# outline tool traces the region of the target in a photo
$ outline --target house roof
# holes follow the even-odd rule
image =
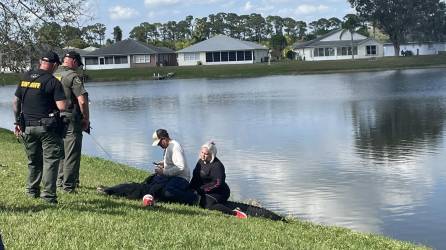
[[[68,53],[70,51],[74,51],[78,53],[79,53],[80,56],[84,56],[90,52],[86,50],[73,47],[67,47],[63,48],[62,52],[64,53]]]
[[[245,50],[268,50],[268,48],[262,45],[253,42],[236,39],[223,35],[218,35],[211,38],[180,50],[178,53],[193,52],[201,52],[222,51]]]
[[[175,53],[175,51],[165,47],[158,47],[140,42],[132,39],[125,39],[127,40],[120,41],[105,47],[89,52],[84,56],[93,56],[116,55],[125,55],[146,54],[160,54]]]
[[[337,29],[328,33],[313,40],[304,42],[296,42],[293,46],[294,49],[308,48],[321,47],[331,47],[333,46],[338,47],[347,46],[351,46],[352,41],[351,40],[347,40],[325,41],[321,41],[324,39],[338,32],[342,31],[342,29]],[[364,38],[366,39],[353,40],[353,45],[359,45],[365,42],[370,40],[374,41],[374,39],[370,38]]]

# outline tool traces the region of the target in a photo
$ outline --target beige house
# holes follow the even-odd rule
[[[353,33],[353,48],[352,45],[351,33],[347,30],[339,29],[328,33],[311,41],[300,43],[295,43],[293,46],[293,50],[296,54],[296,59],[311,61],[336,60],[351,59],[353,54],[354,58],[364,58],[383,57],[384,55],[383,44],[373,39],[357,33]]]

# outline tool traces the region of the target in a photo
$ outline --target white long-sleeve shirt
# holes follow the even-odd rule
[[[176,141],[171,139],[168,146],[164,152],[164,166],[163,175],[170,176],[175,176],[183,178],[190,182],[190,172],[186,160],[182,146]]]

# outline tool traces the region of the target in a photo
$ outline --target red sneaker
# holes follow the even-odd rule
[[[144,207],[149,206],[153,206],[154,204],[154,199],[152,195],[148,194],[146,194],[145,196],[144,194],[143,201],[143,205]]]
[[[240,219],[247,219],[248,216],[243,212],[238,209],[235,209],[233,210],[235,213],[234,217],[235,216]]]

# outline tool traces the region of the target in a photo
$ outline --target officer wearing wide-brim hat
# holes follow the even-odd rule
[[[63,188],[63,190],[70,193],[74,192],[79,182],[79,176],[81,155],[82,143],[82,131],[88,131],[90,125],[88,95],[81,78],[76,70],[83,65],[80,55],[74,51],[69,51],[64,55],[62,64],[54,74],[61,82],[67,99],[67,110],[62,114],[66,117],[67,127],[66,133],[64,139],[64,146],[65,158],[59,163],[58,185]]]
[[[39,69],[26,72],[18,85],[15,94],[13,106],[14,112],[16,118],[15,129],[16,136],[22,136],[28,158],[28,164],[29,172],[27,186],[26,190],[28,195],[35,198],[40,197],[46,201],[52,203],[57,203],[56,186],[57,174],[59,162],[63,155],[61,128],[58,117],[59,111],[64,111],[66,107],[66,98],[61,83],[52,74],[57,68],[60,63],[59,57],[55,52],[50,51],[43,54],[39,61]],[[40,181],[43,185],[43,192],[40,191]]]

